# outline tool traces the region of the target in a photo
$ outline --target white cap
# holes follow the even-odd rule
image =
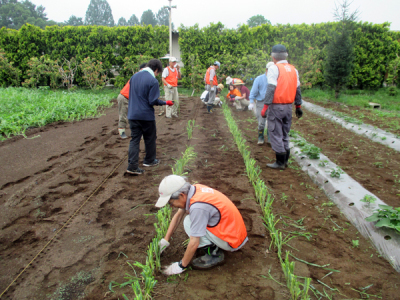
[[[273,63],[275,62],[268,62],[266,66],[267,69],[269,69],[269,67],[270,67],[275,64]]]
[[[231,81],[232,83],[232,79],[229,75],[226,79],[226,84],[229,85],[230,85]]]
[[[174,57],[170,57],[169,60],[169,62],[177,62],[177,59]]]
[[[169,175],[162,180],[159,187],[159,192],[160,196],[156,204],[154,205],[157,207],[163,207],[167,204],[170,199],[171,195],[176,192],[181,188],[182,188],[186,181],[183,177],[176,175]]]

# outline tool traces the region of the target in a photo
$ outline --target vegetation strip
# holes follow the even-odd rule
[[[330,111],[324,108],[314,104],[304,101],[302,106],[306,109],[323,117],[339,124],[345,128],[354,132],[360,135],[365,136],[373,141],[374,141],[400,152],[400,138],[393,134],[380,129],[370,125],[364,124],[360,121],[354,118],[347,116],[343,114],[339,114],[339,116],[337,112]]]
[[[396,271],[400,272],[400,236],[393,229],[378,228],[372,223],[364,219],[372,215],[373,211],[381,205],[388,207],[384,202],[365,189],[356,181],[348,175],[321,153],[319,153],[319,159],[308,157],[303,154],[301,146],[295,144],[304,140],[295,132],[291,131],[291,136],[295,138],[291,140],[291,145],[292,149],[291,153],[298,163],[314,182],[321,187],[330,199],[335,202],[339,208],[365,238],[371,239],[378,251],[386,258]],[[368,199],[374,199],[373,201]]]
[[[289,262],[289,256],[290,252],[286,250],[286,254],[282,255],[282,247],[291,239],[295,237],[288,235],[283,237],[283,233],[274,226],[279,222],[272,211],[273,196],[268,191],[268,189],[264,181],[260,179],[261,168],[256,165],[256,161],[250,157],[251,154],[239,128],[231,113],[230,108],[225,104],[223,107],[223,112],[235,142],[244,160],[246,168],[246,172],[250,182],[253,186],[255,191],[256,200],[260,205],[263,215],[264,225],[270,233],[271,239],[270,249],[272,244],[276,247],[278,255],[286,280],[286,285],[288,288],[292,300],[300,299],[305,300],[310,298],[308,294],[310,289],[311,278],[306,278],[294,275],[294,262]],[[298,280],[301,278],[305,279],[303,283]]]

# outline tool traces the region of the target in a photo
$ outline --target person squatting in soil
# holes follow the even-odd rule
[[[130,87],[129,80],[126,85],[123,88],[117,98],[118,105],[119,121],[118,126],[119,136],[123,139],[129,138],[128,137],[125,132],[126,126],[128,122],[127,117],[128,110],[129,96],[129,91]],[[146,63],[144,63],[139,66],[140,71],[144,68],[146,67]]]
[[[200,97],[201,100],[206,106],[209,100],[209,93],[208,91],[204,91]],[[224,87],[222,83],[218,84],[217,89],[216,96],[218,96],[222,91]],[[222,104],[220,97],[215,97],[214,103],[212,104],[221,106]]]
[[[162,63],[157,59],[151,59],[148,63],[146,68],[132,76],[129,82],[130,84],[129,95],[128,116],[131,132],[131,138],[128,155],[128,166],[126,173],[139,175],[145,172],[139,168],[139,148],[141,137],[144,139],[146,155],[144,159],[143,166],[148,167],[158,165],[159,161],[156,157],[156,125],[154,113],[154,105],[165,105],[172,106],[174,102],[170,100],[166,101],[159,100],[160,93],[158,80],[155,77],[162,72]]]
[[[173,207],[179,208],[172,219],[166,234],[164,238],[159,241],[160,254],[169,246],[171,237],[183,219],[184,229],[190,240],[184,255],[180,262],[175,262],[164,269],[164,274],[169,275],[179,274],[185,271],[188,267],[198,248],[204,250],[205,254],[193,260],[192,267],[199,269],[207,269],[221,264],[224,260],[224,254],[223,250],[232,252],[241,249],[248,240],[246,228],[242,217],[239,211],[230,199],[220,192],[207,186],[200,184],[196,184],[192,185],[183,177],[175,175],[169,175],[162,180],[159,187],[159,192],[160,196],[155,206],[160,208],[165,206],[168,203]]]
[[[207,103],[207,109],[208,113],[212,113],[212,109],[214,104],[218,82],[217,75],[216,77],[216,72],[220,67],[220,62],[216,61],[215,61],[213,65],[208,68],[204,77],[205,84],[206,84],[205,88],[209,93],[209,100]]]
[[[240,92],[237,88],[237,87],[232,84],[230,84],[229,87],[229,91],[226,97],[231,105],[236,107],[236,105],[235,101],[236,97],[241,97],[241,93]]]
[[[268,119],[268,130],[271,142],[271,146],[276,154],[276,161],[272,164],[267,164],[268,167],[275,169],[284,169],[287,165],[290,154],[289,141],[289,132],[291,127],[292,117],[292,104],[294,101],[296,108],[296,117],[301,118],[303,114],[301,107],[302,102],[299,77],[298,72],[294,66],[290,65],[286,59],[288,55],[286,47],[280,44],[272,46],[271,56],[275,64],[269,67],[267,75],[268,85],[264,101],[264,106],[261,112],[261,116]]]
[[[243,110],[243,111],[247,109],[250,103],[249,100],[250,91],[249,90],[245,85],[245,84],[242,80],[238,79],[236,80],[234,80],[233,84],[237,89],[240,92],[241,96],[239,96],[235,97],[235,102],[237,111],[238,110]]]
[[[257,118],[258,122],[258,144],[260,145],[264,144],[264,135],[265,127],[268,127],[266,119],[261,116],[261,112],[264,106],[264,98],[267,91],[268,82],[267,78],[268,68],[275,64],[272,62],[268,62],[266,66],[266,72],[263,74],[256,77],[253,84],[252,88],[250,92],[250,103],[248,109],[253,111],[255,106],[255,114]],[[270,140],[269,135],[267,129],[267,143],[270,144]],[[254,106],[255,99],[256,102]]]
[[[169,118],[174,117],[178,117],[179,99],[178,91],[177,89],[178,81],[181,77],[180,68],[175,57],[169,57],[169,65],[164,70],[162,74],[162,81],[164,84],[165,100],[170,100],[174,101],[174,105],[171,107],[166,106],[166,117]]]

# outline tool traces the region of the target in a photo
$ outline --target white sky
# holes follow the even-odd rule
[[[212,23],[222,22],[228,28],[236,28],[237,24],[246,22],[252,16],[261,14],[274,25],[278,23],[283,24],[319,23],[333,21],[333,12],[336,0],[246,0],[242,1],[190,0],[173,0],[171,5],[177,5],[177,9],[173,9],[172,18],[176,29],[180,24],[191,26],[198,23],[200,27],[204,27]],[[353,0],[349,10],[359,9],[359,20],[380,24],[387,21],[391,23],[390,30],[400,30],[400,0]],[[72,14],[84,19],[90,0],[30,0],[37,5],[43,5],[49,19],[59,22],[67,21]],[[108,0],[116,23],[120,17],[124,17],[128,20],[133,13],[140,19],[144,11],[150,9],[155,13],[163,6],[169,4],[168,0],[129,1],[125,0]]]

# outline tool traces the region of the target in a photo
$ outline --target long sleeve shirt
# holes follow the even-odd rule
[[[267,90],[268,83],[267,76],[266,74],[263,74],[255,78],[251,91],[250,92],[250,103],[254,103],[254,100],[261,101],[263,101]]]

